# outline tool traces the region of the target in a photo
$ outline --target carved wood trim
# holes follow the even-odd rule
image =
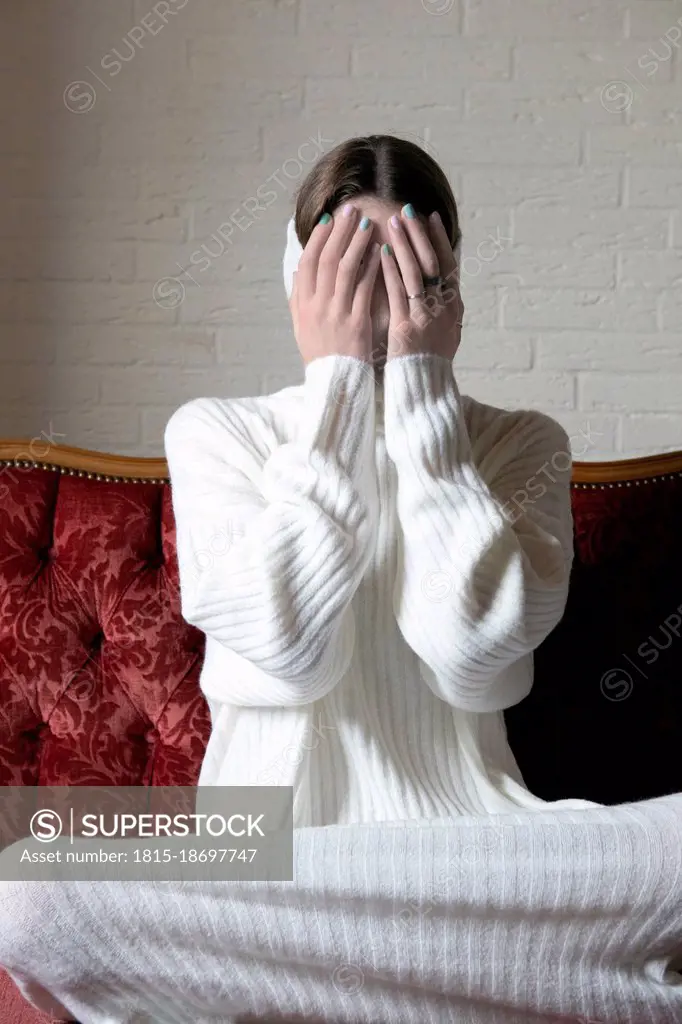
[[[133,457],[62,445],[52,446],[36,438],[25,440],[0,440],[0,470],[7,466],[27,467],[33,464],[39,467],[92,478],[146,482],[163,482],[169,479],[167,463],[164,458]],[[577,462],[573,464],[573,484],[581,487],[614,486],[669,476],[682,475],[682,451],[613,461]]]
[[[168,468],[165,458],[130,457],[63,445],[50,446],[48,442],[35,438],[31,440],[0,440],[0,463],[14,463],[19,468],[32,464],[47,469],[54,469],[74,475],[97,477],[105,479],[151,481],[161,482],[168,479]]]
[[[640,481],[668,476],[676,476],[682,474],[682,451],[611,461],[583,462],[574,462],[572,480],[574,484],[613,484]]]

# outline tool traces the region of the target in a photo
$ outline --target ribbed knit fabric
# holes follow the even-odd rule
[[[194,399],[175,412],[165,432],[177,533],[183,616],[208,635],[201,684],[211,707],[213,727],[199,783],[294,785],[296,826],[439,817],[545,806],[526,790],[506,739],[502,710],[523,698],[532,686],[533,650],[559,621],[565,605],[573,554],[569,441],[563,428],[541,412],[505,412],[461,396],[450,360],[433,355],[411,355],[390,360],[377,387],[371,366],[350,356],[330,355],[307,364],[304,383],[258,399]],[[578,799],[569,806],[592,806]]]
[[[354,1024],[583,1024],[675,1024],[682,1019],[682,978],[671,969],[682,962],[682,797],[676,796],[611,808],[566,809],[411,823],[297,829],[294,845],[295,883],[0,882],[0,958],[35,1005],[50,1008],[49,992],[83,1024],[240,1024],[250,1021],[319,1021]]]
[[[551,1024],[560,1020],[620,1024],[675,1024],[682,1016],[682,890],[682,794],[608,809],[579,799],[547,804],[527,792],[507,742],[501,710],[525,696],[532,683],[532,651],[559,620],[565,606],[572,555],[569,447],[564,429],[543,414],[497,410],[461,396],[449,360],[415,355],[389,361],[377,390],[369,366],[352,357],[328,356],[307,365],[304,384],[262,398],[193,400],[174,413],[165,432],[176,520],[183,615],[208,635],[201,684],[211,707],[213,727],[201,773],[201,784],[291,784],[295,791],[294,881],[286,883],[0,883],[0,959],[34,1005],[51,1010],[59,1003],[84,1024],[213,1024],[258,1021],[318,1021],[376,1024]]]

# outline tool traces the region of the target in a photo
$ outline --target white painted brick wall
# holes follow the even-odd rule
[[[464,391],[503,407],[533,406],[554,415],[568,429],[576,457],[591,461],[682,448],[682,4],[676,0],[352,0],[322,3],[313,0],[27,0],[6,6],[0,53],[0,435],[28,437],[51,433],[63,443],[133,454],[161,455],[163,426],[179,403],[201,394],[254,395],[301,381],[301,369],[281,280],[282,247],[294,191],[318,154],[352,135],[386,131],[419,140],[445,169],[460,204],[464,234],[463,281],[468,323],[458,361]],[[201,247],[223,226],[232,243],[203,270]],[[505,239],[502,251],[488,263],[476,262],[477,247],[491,234]]]

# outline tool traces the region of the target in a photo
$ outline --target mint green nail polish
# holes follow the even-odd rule
[[[370,224],[370,219],[366,216],[364,216],[361,220],[360,225],[360,229],[364,231],[365,229],[366,231]]]
[[[387,243],[384,243],[382,247],[382,251],[386,254],[388,255],[392,255],[392,250],[391,246]]]
[[[413,205],[410,202],[403,207],[403,211],[405,215],[408,219],[414,219],[416,215]]]
[[[323,213],[319,221],[320,224],[326,224],[331,220],[331,216],[327,213]]]

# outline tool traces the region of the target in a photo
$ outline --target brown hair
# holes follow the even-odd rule
[[[301,184],[296,198],[295,229],[301,244],[304,248],[322,213],[332,214],[338,205],[362,194],[371,195],[379,199],[404,204],[411,202],[417,212],[426,216],[437,209],[454,250],[461,237],[457,208],[453,192],[443,171],[433,158],[415,143],[392,135],[372,135],[347,139],[320,158]]]

